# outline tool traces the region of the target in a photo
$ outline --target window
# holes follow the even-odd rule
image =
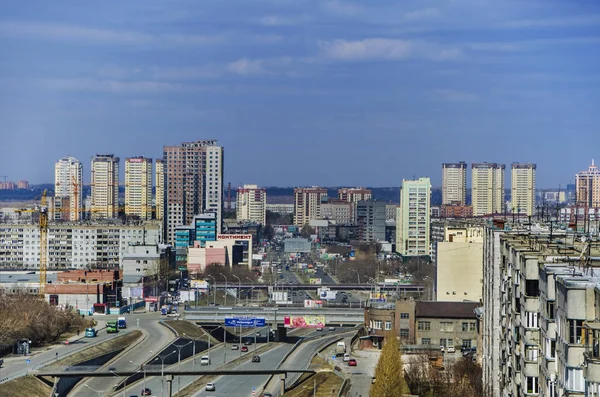
[[[419,321],[417,326],[418,330],[423,331],[430,331],[431,327],[431,322]]]
[[[476,323],[473,322],[469,324],[469,332],[475,332],[476,330]]]
[[[547,318],[551,320],[555,319],[554,314],[554,306],[555,302],[551,301],[553,302],[548,301],[550,302],[547,302]]]
[[[582,344],[584,339],[583,334],[583,320],[569,320],[569,344]]]
[[[405,339],[409,338],[409,329],[400,329],[400,331],[399,335],[401,339]]]
[[[390,330],[392,329],[392,325],[391,321],[386,321],[385,324],[385,330]]]
[[[539,296],[539,280],[526,280],[525,283],[525,294],[526,296],[535,297]]]
[[[421,344],[424,345],[431,345],[431,339],[429,338],[421,338]]]
[[[462,325],[462,332],[468,332],[469,328],[469,323],[467,322],[463,322]]]
[[[381,330],[382,328],[382,321],[380,320],[375,320],[373,323],[373,329]]]
[[[526,354],[525,359],[528,361],[537,362],[538,358],[538,347],[536,346],[527,346],[526,349]]]
[[[526,380],[526,389],[527,393],[534,394],[540,393],[539,392],[539,385],[538,381],[539,381],[537,377],[527,377]]]
[[[472,343],[471,339],[463,339],[462,342],[461,346],[464,348],[469,348],[473,345],[470,343]]]
[[[453,332],[454,330],[454,323],[452,322],[441,322],[440,325],[440,331],[443,332]]]
[[[526,327],[529,328],[538,328],[538,313],[536,312],[527,312],[525,313],[526,317]]]
[[[400,316],[401,319],[408,319],[410,318],[409,313],[401,313]]]

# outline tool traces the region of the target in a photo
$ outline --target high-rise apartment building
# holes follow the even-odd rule
[[[420,178],[417,180],[403,180],[400,195],[400,205],[398,212],[396,239],[397,238],[396,251],[404,256],[422,256],[429,255],[430,251],[430,203],[431,187],[430,178]]]
[[[163,220],[165,211],[164,212],[165,205],[164,200],[165,194],[164,190],[165,182],[164,180],[165,176],[165,162],[161,159],[156,159],[155,166],[155,186],[156,184],[155,193],[155,206],[156,210],[155,212],[157,220]]]
[[[321,215],[320,211],[321,203],[326,202],[327,196],[327,190],[319,187],[312,187],[308,188],[294,188],[294,224],[300,227],[306,224],[311,220],[321,219]]]
[[[250,220],[265,225],[266,223],[266,189],[260,188],[256,185],[245,185],[237,189],[236,206],[236,217],[238,221],[245,220]]]
[[[384,202],[369,200],[356,202],[356,221],[358,228],[358,236],[359,240],[367,242],[381,242],[386,241],[386,203]]]
[[[128,216],[138,217],[139,219],[148,220],[152,219],[152,158],[138,157],[126,158],[125,165],[125,215]]]
[[[513,163],[511,167],[511,205],[513,213],[521,214],[525,214],[532,217],[535,213],[536,187],[536,164],[531,164]]]
[[[364,201],[371,200],[372,196],[372,193],[370,189],[360,188],[342,188],[338,190],[338,199],[344,201],[353,203],[357,203],[359,201]]]
[[[588,170],[579,172],[576,176],[576,201],[578,206],[589,208],[596,208],[600,207],[600,172],[595,164],[594,160],[592,160],[592,164],[588,168]]]
[[[77,221],[82,218],[82,191],[83,187],[82,176],[83,171],[81,162],[77,159],[73,157],[65,157],[58,160],[55,164],[55,189],[54,212],[56,220],[64,220]]]
[[[195,215],[208,212],[216,212],[217,222],[217,233],[221,232],[222,216],[223,166],[223,147],[217,145],[217,140],[204,140],[193,142],[186,142],[179,146],[165,146],[163,152],[163,159],[165,167],[165,213],[164,217],[166,242],[175,243],[175,227],[182,225],[190,225]]]
[[[472,164],[472,203],[474,216],[480,216],[503,213],[505,192],[504,187],[504,183],[505,165],[500,163],[476,163]]]
[[[114,218],[118,218],[119,204],[118,200],[119,192],[119,158],[111,154],[101,155],[99,154],[92,158],[91,167],[91,203],[92,219]]]
[[[449,205],[453,204],[464,205],[466,204],[467,176],[467,165],[464,161],[457,163],[442,163],[442,205]]]

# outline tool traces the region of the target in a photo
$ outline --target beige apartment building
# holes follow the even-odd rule
[[[117,218],[119,209],[118,200],[119,190],[119,158],[110,153],[105,155],[98,155],[92,158],[91,167],[91,215],[92,219],[104,219]]]
[[[311,187],[307,188],[294,188],[294,224],[300,227],[309,223],[311,219],[314,220],[321,219],[321,204],[327,200],[327,190],[319,187]]]
[[[137,157],[126,158],[125,165],[125,215],[129,217],[138,217],[139,219],[148,220],[152,219],[152,170],[153,162],[151,158]]]
[[[357,203],[359,201],[367,201],[372,199],[372,193],[370,189],[360,188],[346,188],[338,189],[338,199],[344,201],[353,203]]]
[[[155,191],[155,209],[156,207],[155,216],[156,220],[163,220],[165,212],[164,209],[164,188],[165,180],[164,182],[165,174],[165,162],[161,159],[156,159],[155,166],[155,183],[156,187]]]
[[[511,167],[511,202],[512,212],[518,214],[525,214],[529,216],[534,216],[535,212],[536,192],[536,164],[513,163]]]
[[[265,225],[266,223],[266,188],[260,188],[256,185],[242,185],[244,186],[237,189],[236,206],[236,218],[238,221],[247,220],[253,221]]]
[[[504,187],[505,165],[500,163],[476,163],[472,164],[472,198],[473,216],[483,216],[493,214],[499,214],[504,212],[505,191]]]
[[[464,161],[457,163],[442,163],[442,205],[448,205],[452,204],[461,205],[466,205],[467,175],[467,165]]]
[[[82,176],[83,173],[82,164],[78,159],[69,156],[59,159],[55,164],[55,174],[54,219],[59,220],[77,221],[82,219],[82,191],[83,187]]]
[[[593,159],[591,164],[586,171],[582,171],[576,174],[576,189],[577,205],[587,208],[600,208],[600,172]]]

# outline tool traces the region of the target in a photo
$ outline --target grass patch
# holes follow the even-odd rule
[[[203,341],[208,342],[210,334],[200,327],[194,323],[184,320],[171,320],[167,321],[164,321],[164,323],[174,329],[178,333],[180,337],[185,338],[192,338]],[[213,337],[211,337],[211,343],[214,345],[220,342]]]
[[[43,396],[48,396],[52,390],[52,388],[34,376],[28,375],[5,383],[0,386],[0,395],[8,397],[20,397]]]
[[[138,330],[135,330],[119,336],[82,350],[63,358],[49,364],[53,366],[66,366],[64,367],[72,366],[77,364],[103,355],[113,351],[123,349],[132,344],[142,336],[142,332]]]
[[[315,396],[320,397],[329,397],[337,394],[344,381],[332,372],[319,372],[304,379],[304,380],[291,390],[285,393],[284,396],[289,397],[313,397],[313,389],[316,384],[316,391]]]
[[[205,384],[211,382],[221,375],[212,376],[208,375],[198,377],[194,382],[193,382],[187,386],[179,393],[175,393],[174,396],[179,397],[189,397],[195,394],[205,386]],[[254,355],[259,355],[266,351],[272,347],[271,343],[270,345],[264,345],[259,348],[255,351],[247,352],[249,353],[232,361],[230,361],[218,368],[228,367],[228,369],[233,370],[235,366],[239,365],[245,361],[249,360]],[[238,354],[238,351],[232,351]]]

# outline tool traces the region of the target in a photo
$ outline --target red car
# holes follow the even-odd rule
[[[354,359],[350,359],[348,362],[348,366],[357,366],[357,361]]]
[[[242,346],[241,348],[241,352],[248,352],[248,347],[246,346]]]

